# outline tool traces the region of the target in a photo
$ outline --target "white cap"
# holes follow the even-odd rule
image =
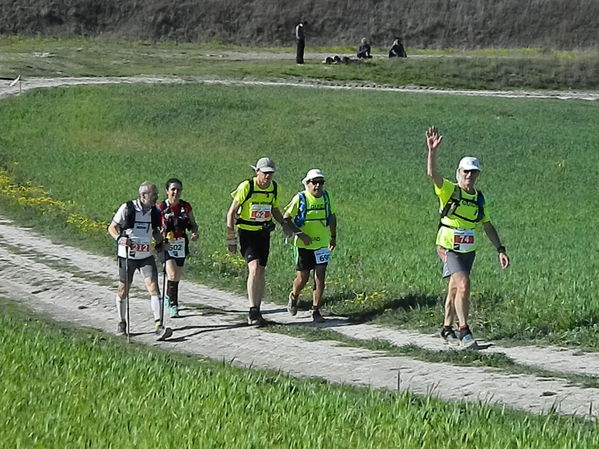
[[[308,183],[309,181],[313,179],[320,178],[325,179],[325,177],[323,173],[320,169],[310,169],[302,181],[304,185]]]
[[[257,161],[255,166],[251,166],[253,170],[258,171],[260,171],[264,173],[273,173],[277,170],[274,163],[270,158],[264,157],[262,158],[261,158]]]
[[[460,160],[458,167],[458,170],[474,170],[481,171],[480,164],[477,158],[471,157],[465,157]]]

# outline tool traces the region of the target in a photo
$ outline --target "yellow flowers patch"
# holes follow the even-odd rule
[[[20,184],[14,180],[6,170],[0,169],[0,195],[16,202],[23,207],[30,207],[35,209],[43,214],[50,214],[59,217],[64,217],[66,223],[85,233],[95,234],[99,232],[105,232],[109,223],[91,219],[80,214],[72,212],[73,206],[72,204],[53,199],[48,192],[39,186],[34,186],[30,183]]]

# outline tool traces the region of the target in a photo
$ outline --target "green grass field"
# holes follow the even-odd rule
[[[236,87],[192,85],[61,88],[35,92],[0,103],[2,163],[19,181],[40,185],[79,216],[107,222],[118,205],[135,196],[138,184],[147,179],[160,184],[173,175],[181,178],[185,185],[184,198],[193,204],[203,233],[188,268],[188,278],[243,291],[245,279],[244,265],[226,255],[224,247],[224,217],[230,201],[229,192],[251,174],[249,165],[265,154],[277,161],[283,203],[301,187],[299,182],[307,170],[318,166],[329,176],[327,186],[337,203],[339,220],[338,249],[330,266],[326,297],[329,312],[430,331],[439,325],[444,288],[433,244],[437,224],[436,199],[425,173],[424,131],[430,124],[438,125],[445,136],[439,167],[451,179],[458,159],[466,154],[480,157],[484,169],[479,185],[490,202],[492,217],[514,262],[509,272],[499,271],[491,244],[482,244],[473,276],[473,327],[478,336],[598,347],[599,301],[596,294],[597,244],[589,228],[598,199],[588,181],[597,178],[597,106],[588,102],[454,97],[271,87]],[[285,303],[294,272],[291,247],[275,234],[268,271],[268,294],[275,302]],[[72,234],[79,232],[60,215],[32,215],[38,225]],[[108,254],[113,244],[100,228],[78,236]],[[4,196],[4,207],[18,209],[18,203]]]
[[[322,65],[321,60],[328,55],[355,56],[355,47],[308,47],[306,64],[300,68],[296,66],[293,59],[295,49],[282,47],[270,48],[252,48],[215,43],[201,44],[187,44],[135,42],[118,42],[106,40],[70,40],[6,38],[0,40],[0,76],[15,76],[20,73],[26,78],[36,76],[126,76],[143,74],[218,77],[253,79],[315,79],[331,82],[363,82],[397,86],[407,85],[465,89],[599,89],[599,55],[592,51],[553,51],[541,49],[489,50],[424,50],[408,48],[409,58],[400,60],[390,60],[386,57],[388,49],[383,48],[373,49],[374,59],[365,64],[337,65]]]
[[[416,398],[410,395],[329,385],[318,382],[294,379],[275,373],[242,370],[222,363],[208,362],[125,343],[100,333],[56,326],[8,302],[0,300],[0,353],[3,362],[0,368],[0,411],[4,423],[0,428],[0,447],[37,448],[91,447],[96,448],[130,447],[141,448],[172,447],[215,448],[229,447],[244,448],[278,447],[285,448],[320,448],[443,447],[577,449],[595,448],[599,442],[596,423],[553,415],[535,416],[479,404],[455,403],[446,404],[432,398]]]
[[[477,336],[598,347],[597,244],[591,233],[598,202],[593,183],[598,174],[597,106],[587,102],[451,97],[370,92],[337,92],[314,89],[184,86],[63,87],[0,101],[0,207],[4,213],[57,238],[111,255],[114,246],[103,228],[119,204],[135,196],[138,184],[147,179],[161,184],[172,175],[185,181],[184,197],[193,204],[202,229],[200,242],[194,248],[185,278],[243,292],[246,275],[241,260],[228,257],[224,249],[224,219],[231,189],[251,174],[248,166],[266,154],[275,159],[284,199],[290,199],[308,168],[322,167],[339,210],[339,248],[331,265],[326,295],[328,311],[385,324],[432,331],[440,324],[444,289],[433,245],[437,222],[436,201],[425,173],[424,129],[435,123],[445,136],[440,167],[450,178],[461,155],[478,155],[484,167],[480,185],[492,206],[492,217],[512,257],[513,268],[500,273],[490,244],[482,245],[473,276],[473,327]],[[290,378],[274,373],[249,371],[132,345],[93,331],[59,327],[0,299],[0,415],[0,448],[108,447],[357,447],[594,448],[598,446],[597,424],[551,415],[540,417],[477,404],[443,403],[431,398],[335,386]],[[200,54],[245,50],[228,46],[183,46],[74,41],[3,39],[0,43],[0,73],[33,76],[169,74],[243,78],[282,78],[309,77],[328,80],[484,88],[511,87],[590,88],[597,85],[595,54],[483,51],[447,58],[434,52],[393,65],[388,60],[367,66],[325,67],[314,61],[301,69],[282,61],[216,61]],[[275,235],[268,272],[268,296],[284,304],[293,275],[290,246]],[[344,49],[318,49],[336,54]],[[272,54],[292,49],[268,49]]]

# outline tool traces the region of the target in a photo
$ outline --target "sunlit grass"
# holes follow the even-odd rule
[[[327,185],[337,201],[339,221],[339,244],[330,267],[326,296],[328,310],[360,320],[376,319],[389,324],[429,330],[439,325],[445,286],[433,245],[437,222],[436,199],[425,173],[424,130],[432,123],[439,125],[446,139],[439,158],[442,172],[451,179],[456,161],[464,155],[477,155],[484,165],[480,185],[491,206],[491,215],[514,262],[507,272],[499,271],[494,250],[487,242],[481,246],[473,275],[472,326],[481,337],[519,339],[598,347],[599,305],[594,285],[599,262],[594,255],[595,241],[589,229],[598,200],[586,182],[597,177],[596,134],[597,108],[591,103],[508,99],[443,97],[369,92],[344,92],[276,87],[178,86],[174,85],[64,88],[36,92],[0,103],[0,118],[5,128],[0,140],[5,165],[16,181],[42,187],[52,200],[69,205],[77,221],[107,222],[120,204],[134,197],[140,182],[149,179],[160,185],[172,175],[184,180],[184,197],[194,205],[201,228],[201,240],[194,246],[186,277],[240,291],[246,289],[244,264],[224,253],[224,218],[233,188],[251,174],[249,166],[265,154],[276,160],[283,204],[292,197],[307,169],[319,166],[328,176]],[[267,274],[269,299],[284,304],[294,275],[291,248],[277,232],[274,236]],[[101,227],[84,235],[85,243],[111,253],[114,246]],[[45,215],[39,220],[67,234],[76,234],[63,214],[52,218]],[[14,200],[4,197],[7,207],[15,207]]]
[[[277,373],[242,370],[231,366],[163,352],[106,337],[94,331],[78,331],[53,325],[0,300],[0,354],[3,362],[0,368],[0,410],[4,425],[0,427],[0,438],[13,448],[116,447],[154,448],[159,447],[228,447],[351,448],[468,446],[503,449],[509,447],[576,449],[595,448],[599,442],[597,424],[551,414],[542,417],[478,404],[458,403],[445,404],[433,398],[418,398],[411,395],[327,385],[320,382],[294,379]]]

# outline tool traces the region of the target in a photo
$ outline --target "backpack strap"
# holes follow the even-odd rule
[[[454,189],[450,197],[444,207],[440,213],[440,219],[453,214],[457,208],[462,198],[461,189],[458,185],[454,185]]]
[[[304,190],[303,192],[298,192],[299,200],[298,208],[298,212],[294,221],[297,227],[301,227],[305,224],[307,213],[307,202]],[[330,226],[331,214],[329,195],[325,189],[323,192],[323,197],[325,204],[325,215],[326,225]]]
[[[483,194],[481,191],[477,191],[477,202],[478,210],[477,221],[480,222],[484,217],[485,216],[484,211],[485,199]]]
[[[299,203],[298,206],[298,212],[294,220],[295,225],[299,228],[299,227],[303,226],[306,220],[307,210],[307,202],[305,194],[302,190],[301,192],[298,192]]]
[[[240,204],[240,206],[247,202],[253,194],[263,194],[268,195],[272,193],[276,201],[277,198],[278,190],[278,186],[276,181],[272,180],[273,190],[269,191],[256,191],[255,186],[254,179],[250,177],[247,181],[249,182],[249,189],[244,199]]]
[[[243,201],[241,202],[240,206],[242,205],[253,195],[255,187],[254,186],[254,182],[253,178],[252,178],[247,179],[247,180],[249,184],[249,188],[248,192],[245,197]]]
[[[135,224],[135,207],[133,201],[129,201],[126,203],[125,212],[125,223],[123,231],[127,229],[131,229],[134,228]]]
[[[328,192],[324,189],[323,194],[325,202],[325,209],[326,225],[328,226],[330,225],[331,215],[330,202]]]
[[[485,199],[483,193],[477,190],[477,196],[475,201],[470,200],[462,197],[462,190],[458,185],[454,185],[454,189],[451,196],[440,213],[440,220],[445,217],[452,215],[469,222],[478,223],[484,218],[484,209]],[[477,217],[473,220],[454,213],[462,200],[472,203],[475,202],[478,208]],[[440,221],[439,226],[446,226]]]
[[[160,228],[161,226],[161,211],[155,206],[153,206],[151,210],[151,221],[152,227],[153,229]]]

